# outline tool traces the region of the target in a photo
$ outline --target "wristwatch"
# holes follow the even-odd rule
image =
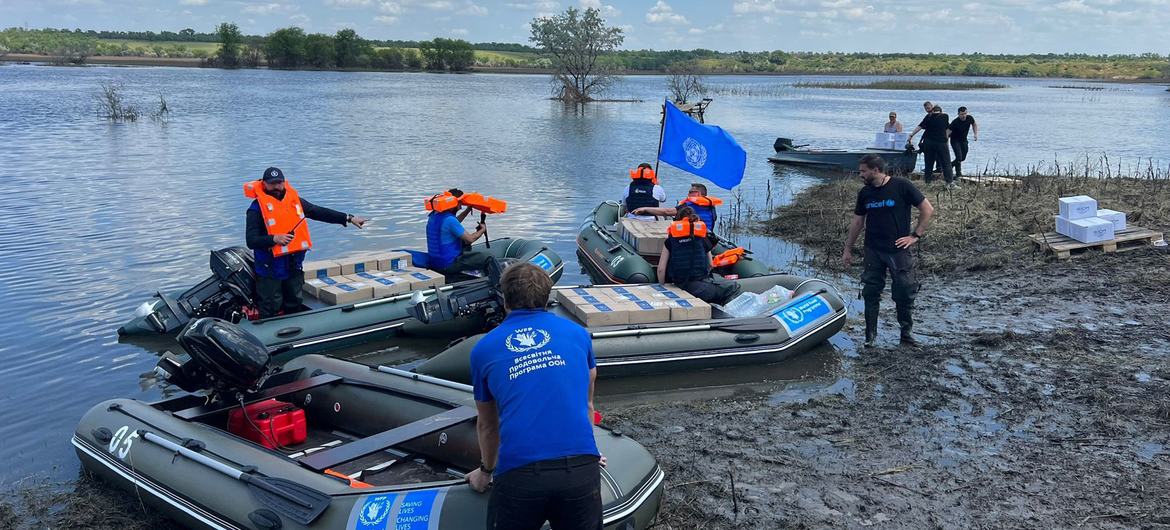
[[[346,221],[347,219],[347,223],[351,223],[352,224],[354,216],[351,214],[347,214]]]
[[[488,469],[485,465],[481,463],[479,467],[480,470],[490,475],[494,472],[494,469]]]
[[[916,232],[912,232],[912,234],[916,239],[921,240],[924,236],[925,235],[921,235]]]

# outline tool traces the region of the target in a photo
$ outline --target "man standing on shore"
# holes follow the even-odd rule
[[[471,349],[470,364],[477,411],[477,429],[482,465],[466,476],[472,489],[483,493],[494,479],[485,527],[490,529],[539,530],[547,520],[554,530],[600,530],[602,526],[602,503],[600,491],[600,466],[604,465],[592,433],[593,396],[596,367],[590,335],[584,327],[545,310],[552,287],[550,276],[537,266],[526,263],[507,267],[499,281],[508,317]]]
[[[967,137],[969,130],[974,132],[973,140],[978,142],[978,127],[973,116],[969,115],[965,106],[958,108],[958,116],[949,124],[949,141],[954,154],[954,159],[952,164],[956,178],[962,176],[962,163],[966,158],[968,151],[968,142]]]
[[[943,172],[946,184],[954,187],[954,178],[950,158],[948,139],[950,133],[949,124],[949,118],[938,105],[934,105],[927,116],[920,123],[910,135],[908,142],[912,143],[914,138],[919,132],[923,132],[921,148],[924,156],[925,164],[923,175],[925,181],[928,185],[933,179],[933,173],[936,166]]]
[[[865,228],[864,251],[864,268],[862,276],[865,324],[865,348],[873,347],[876,343],[878,315],[881,294],[885,287],[886,270],[890,271],[892,282],[891,292],[900,328],[900,343],[910,346],[918,344],[912,333],[913,322],[912,313],[914,299],[919,287],[914,274],[913,256],[908,249],[923,238],[935,210],[929,201],[908,179],[887,175],[885,161],[879,156],[870,153],[860,160],[859,169],[865,186],[859,191],[841,262],[848,268],[853,262],[852,249],[863,227]],[[910,207],[919,209],[918,222],[914,229],[910,228]]]

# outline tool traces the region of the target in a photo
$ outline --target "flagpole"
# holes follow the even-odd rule
[[[664,126],[666,117],[665,100],[662,106],[662,119],[660,123],[660,135],[656,154],[654,172],[656,176],[658,174],[659,160],[661,152],[661,148],[664,135]]]

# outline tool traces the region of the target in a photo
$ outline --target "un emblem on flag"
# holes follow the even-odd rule
[[[689,137],[684,141],[682,146],[685,154],[687,163],[696,169],[701,169],[706,163],[708,154],[707,150],[703,144],[692,138]]]

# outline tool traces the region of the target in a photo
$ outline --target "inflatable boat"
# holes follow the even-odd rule
[[[617,226],[622,214],[622,205],[615,201],[607,201],[602,203],[588,215],[578,234],[577,241],[577,255],[580,263],[594,284],[625,284],[652,283],[658,281],[656,270],[658,255],[640,254],[632,244],[619,236]],[[768,267],[755,259],[747,252],[733,265],[717,269],[718,273],[746,278],[768,274]],[[733,243],[720,239],[715,248],[714,253],[722,253],[736,247]]]
[[[462,530],[483,528],[489,495],[476,493],[466,484],[465,475],[480,464],[471,387],[384,367],[371,367],[333,358],[312,355],[298,358],[274,373],[263,345],[226,321],[206,317],[194,322],[178,337],[191,358],[164,357],[157,368],[169,380],[192,393],[152,404],[124,398],[105,401],[86,412],[71,441],[86,471],[131,492],[187,527],[220,529],[397,529]],[[665,475],[645,448],[621,433],[598,426],[593,429],[597,444],[609,463],[601,472],[604,529],[646,529],[656,517]]]
[[[834,287],[821,280],[781,274],[773,274],[736,280],[744,291],[762,293],[778,285],[793,292],[789,300],[761,315],[735,318],[713,305],[710,319],[595,327],[589,327],[599,376],[641,375],[674,370],[701,369],[727,365],[776,362],[808,350],[813,346],[827,340],[842,329],[846,321],[847,311],[844,299]],[[436,356],[414,367],[415,372],[454,381],[468,383],[470,350],[484,335],[477,335],[456,343]],[[548,309],[569,319],[575,319],[564,306],[554,302]],[[554,287],[554,289],[574,289],[574,287]]]
[[[294,351],[298,354],[316,353],[373,340],[405,335],[455,338],[472,334],[490,324],[491,312],[469,312],[460,318],[433,325],[421,325],[409,315],[413,293],[329,306],[305,294],[305,311],[265,319],[247,320],[241,308],[255,305],[254,292],[253,253],[248,249],[233,247],[211,252],[212,276],[184,292],[167,294],[160,292],[139,307],[134,319],[117,330],[123,339],[142,335],[156,336],[176,333],[192,320],[202,317],[214,317],[231,321],[259,339],[277,354]],[[544,244],[533,240],[502,238],[491,241],[490,247],[484,244],[474,245],[473,250],[486,252],[504,264],[517,261],[532,262],[548,272],[555,283],[563,272],[562,258]],[[491,289],[490,280],[485,277],[442,286],[437,289],[455,296],[468,296]],[[427,289],[423,294],[433,294],[436,289]]]

